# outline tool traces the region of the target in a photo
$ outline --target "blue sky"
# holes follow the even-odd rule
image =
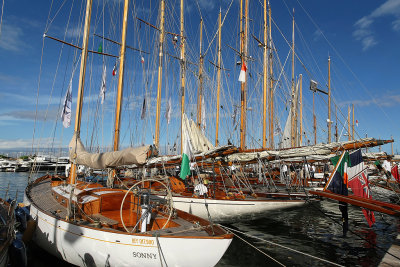
[[[343,124],[349,104],[355,104],[355,116],[359,123],[355,130],[360,137],[367,136],[388,140],[392,134],[395,141],[400,138],[400,121],[398,117],[400,98],[399,84],[400,0],[372,1],[324,1],[270,0],[274,24],[272,33],[277,55],[282,65],[290,50],[280,32],[291,42],[291,8],[295,8],[296,30],[296,52],[306,67],[296,61],[296,76],[303,73],[304,116],[307,138],[312,140],[312,95],[308,89],[310,79],[316,80],[322,89],[326,89],[327,75],[327,57],[332,56],[332,89],[334,100],[340,110],[339,117]],[[1,29],[0,42],[0,152],[7,149],[24,150],[32,146],[32,136],[36,137],[33,145],[43,147],[53,143],[55,147],[66,147],[72,135],[73,127],[63,129],[59,120],[59,110],[77,58],[77,50],[48,39],[43,39],[43,33],[80,45],[81,41],[79,28],[83,4],[79,1],[55,2],[50,10],[51,1],[25,1],[5,0]],[[199,0],[187,2],[185,13],[188,48],[187,55],[191,62],[198,62],[198,51],[200,10],[205,22],[204,47],[209,47],[205,60],[206,80],[207,111],[206,135],[214,141],[215,105],[215,69],[208,61],[216,62],[216,41],[209,44],[216,32],[217,17],[220,7],[226,19],[222,31],[222,46],[223,67],[230,70],[223,72],[221,123],[220,138],[222,145],[228,140],[238,143],[238,128],[233,122],[234,106],[239,103],[239,83],[237,79],[240,67],[236,66],[237,56],[227,45],[238,48],[238,17],[239,1],[214,1]],[[158,1],[136,1],[131,7],[128,34],[128,44],[151,54],[142,54],[129,50],[125,75],[124,110],[121,141],[124,146],[151,143],[154,133],[154,103],[156,86],[157,36],[156,32],[133,18],[133,14],[157,25]],[[82,136],[86,145],[95,148],[111,145],[116,79],[110,74],[116,59],[90,55],[87,72],[90,79],[86,84],[84,114],[82,125]],[[178,142],[179,114],[179,63],[169,56],[164,62],[161,142],[170,146]],[[250,36],[249,53],[257,60],[247,65],[252,75],[249,79],[248,145],[255,148],[260,142],[260,103],[261,89],[258,74],[261,70],[259,62],[262,54],[255,41]],[[95,51],[102,40],[92,33],[102,34],[119,41],[121,15],[121,0],[94,2],[90,43],[91,49]],[[189,64],[186,101],[189,117],[196,118],[197,66]],[[276,104],[276,127],[283,127],[287,115],[288,93],[287,83],[282,79],[277,87]],[[250,1],[250,32],[261,39],[262,7],[259,1]],[[318,142],[326,142],[326,96],[317,96]],[[167,31],[179,32],[179,1],[167,1]],[[105,105],[99,104],[99,90],[103,63],[107,68],[107,93]],[[179,45],[174,45],[170,36],[166,40],[166,51],[179,57]],[[168,97],[172,99],[172,122],[168,125],[164,115]],[[73,119],[75,113],[78,73],[73,77]],[[118,55],[118,46],[105,42],[103,51]],[[145,95],[147,100],[146,120],[140,120],[140,113]],[[290,61],[283,67],[286,76],[290,79]],[[277,62],[274,71],[277,79],[280,68]],[[400,151],[400,147],[396,141],[393,149]],[[103,2],[107,15],[102,16]],[[144,65],[140,61],[142,56],[146,59]],[[390,144],[384,150],[390,153]]]

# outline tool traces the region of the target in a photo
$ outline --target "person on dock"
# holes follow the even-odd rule
[[[311,178],[314,178],[314,176],[316,169],[314,164],[312,164],[311,167],[310,174]]]
[[[310,173],[311,167],[309,163],[306,163],[304,167],[305,172],[305,176],[306,178],[310,178]]]

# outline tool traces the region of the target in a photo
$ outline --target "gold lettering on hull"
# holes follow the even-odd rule
[[[132,238],[132,243],[136,245],[144,245],[153,246],[154,244],[154,240],[149,239],[137,238]]]

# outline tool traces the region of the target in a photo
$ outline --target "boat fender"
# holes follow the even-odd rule
[[[15,239],[11,244],[9,248],[9,254],[11,265],[11,266],[20,267],[26,267],[27,265],[27,261],[26,248],[24,242],[20,239]]]
[[[24,232],[26,229],[27,225],[27,221],[28,219],[24,209],[20,207],[17,207],[15,210],[15,214],[16,220],[18,223],[18,230],[22,232]]]
[[[35,231],[36,225],[36,221],[32,219],[29,219],[27,222],[27,226],[22,238],[22,241],[26,244],[32,239],[34,231]]]

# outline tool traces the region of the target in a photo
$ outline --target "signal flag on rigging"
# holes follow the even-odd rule
[[[245,82],[246,78],[246,74],[247,68],[244,61],[243,60],[242,65],[238,81],[239,81],[243,83]]]

